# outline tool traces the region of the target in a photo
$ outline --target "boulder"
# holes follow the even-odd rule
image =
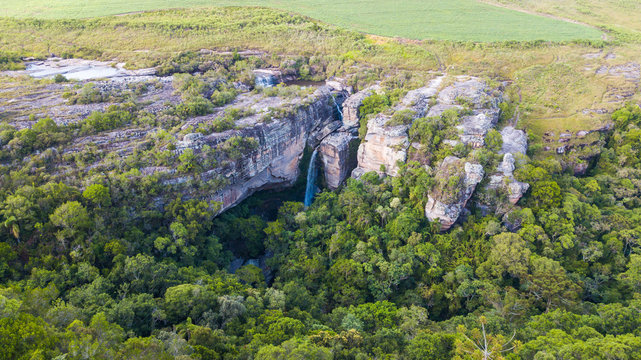
[[[425,209],[426,217],[431,221],[439,221],[441,225],[441,231],[447,231],[458,219],[475,189],[477,184],[481,182],[484,176],[484,171],[482,166],[478,164],[472,164],[456,157],[451,156],[444,159],[436,171],[435,177],[438,183],[428,196],[428,200]],[[449,184],[450,180],[456,177],[460,178],[456,184]]]

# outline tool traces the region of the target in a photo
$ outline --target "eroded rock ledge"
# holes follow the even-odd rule
[[[503,96],[501,87],[494,88],[478,78],[461,76],[453,78],[442,76],[434,79],[425,87],[410,91],[391,112],[378,115],[368,121],[366,135],[358,150],[358,166],[351,175],[356,178],[367,172],[373,171],[390,176],[398,176],[399,164],[407,162],[410,146],[420,147],[420,144],[410,144],[409,131],[414,120],[423,117],[438,118],[450,109],[460,110],[461,115],[456,130],[456,135],[443,141],[442,146],[455,146],[462,143],[472,149],[484,147],[487,133],[497,125],[500,113],[499,105]],[[426,202],[425,214],[428,219],[440,222],[442,231],[448,230],[458,219],[486,172],[481,165],[467,160],[451,156],[446,158],[438,165],[434,175],[437,183],[430,193]],[[528,189],[530,185],[516,181],[513,175],[514,165],[514,153],[526,154],[527,148],[527,137],[525,132],[507,126],[502,131],[503,147],[499,153],[505,154],[503,161],[498,168],[487,171],[492,174],[487,189],[507,191],[510,204],[515,204]],[[400,125],[390,121],[397,113],[409,110],[413,119]],[[443,88],[443,84],[450,84]]]

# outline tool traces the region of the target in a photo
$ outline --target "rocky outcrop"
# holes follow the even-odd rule
[[[515,205],[527,191],[530,186],[529,184],[517,181],[513,176],[513,172],[515,168],[515,159],[511,152],[504,155],[503,161],[498,165],[496,173],[490,176],[489,182],[487,186],[488,189],[497,190],[501,189],[506,192],[509,202],[513,205]]]
[[[474,192],[478,183],[482,181],[484,175],[484,171],[482,166],[478,164],[473,164],[462,159],[451,156],[444,159],[435,174],[437,185],[429,195],[425,210],[426,217],[431,221],[439,221],[441,225],[441,231],[446,231],[456,222]]]
[[[369,121],[367,125],[367,133],[358,150],[358,166],[351,174],[356,178],[367,172],[375,171],[393,176],[398,176],[398,162],[405,162],[410,144],[407,132],[412,124],[388,125],[394,113],[404,110],[411,110],[414,118],[424,117],[429,107],[429,100],[437,94],[443,77],[439,77],[431,81],[427,87],[414,90],[409,92],[394,109],[393,114],[380,114]]]
[[[501,130],[502,139],[503,143],[501,151],[502,154],[510,153],[515,154],[519,153],[525,155],[527,151],[528,146],[526,133],[522,130],[518,130],[511,126],[507,126]]]
[[[357,178],[367,172],[375,171],[381,173],[385,173],[392,176],[396,176],[398,169],[398,162],[405,162],[407,157],[407,152],[409,145],[407,125],[391,126],[386,125],[391,118],[387,116],[378,116],[368,122],[368,131],[363,142],[359,146],[357,157],[358,161],[358,167],[353,171],[353,176]]]
[[[389,124],[395,113],[405,110],[411,110],[413,119],[424,117],[440,118],[448,109],[456,109],[460,117],[454,133],[456,138],[443,139],[443,144],[453,146],[462,143],[473,148],[484,147],[486,134],[497,125],[500,113],[499,104],[502,100],[501,88],[492,88],[478,78],[461,76],[454,78],[454,82],[439,91],[445,76],[432,80],[429,85],[409,92],[391,112],[379,115],[368,121],[366,135],[358,150],[358,166],[351,175],[357,178],[364,173],[372,171],[392,176],[398,176],[398,164],[406,162],[408,158],[408,151],[412,148],[421,149],[421,143],[410,143],[408,132],[413,120],[398,125],[396,121]],[[454,157],[448,157],[441,163],[436,172],[437,185],[433,188],[428,197],[425,212],[427,218],[433,221],[440,221],[442,231],[447,230],[457,221],[477,186],[483,179],[485,172],[482,166]],[[523,140],[527,144],[524,133],[514,129],[513,133],[506,130],[507,142],[506,149],[513,151],[517,145],[523,147]],[[509,187],[509,191],[514,194],[510,201],[517,201],[527,189],[527,184],[513,182]],[[414,151],[412,159],[422,162],[414,157],[418,154]],[[506,176],[501,173],[501,181]],[[511,169],[508,177],[512,176]]]
[[[347,98],[345,102],[342,104],[343,110],[343,121],[345,126],[350,127],[357,127],[359,124],[359,118],[360,114],[359,112],[364,100],[365,99],[380,90],[380,86],[376,85],[359,92]]]
[[[485,145],[485,137],[488,131],[496,126],[499,118],[500,110],[498,106],[502,98],[502,93],[491,88],[484,82],[477,78],[457,77],[457,81],[440,92],[436,103],[429,111],[428,116],[433,117],[441,116],[445,110],[454,108],[459,109],[467,108],[470,114],[465,115],[460,119],[460,123],[457,127],[459,135],[459,139],[463,144],[470,145],[475,148],[481,147]]]
[[[352,149],[355,145],[358,138],[355,134],[345,131],[333,133],[326,137],[321,143],[319,147],[326,185],[331,190],[337,189],[350,174],[355,166],[355,160]]]

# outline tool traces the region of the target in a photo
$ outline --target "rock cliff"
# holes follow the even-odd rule
[[[437,180],[436,188],[429,194],[425,210],[425,215],[431,221],[439,221],[441,225],[441,231],[447,230],[456,222],[475,190],[478,183],[482,181],[485,173],[482,166],[478,164],[473,164],[457,157],[450,156],[444,159],[434,175]]]
[[[227,185],[220,189],[210,196],[211,200],[220,202],[222,206],[221,211],[228,209],[259,190],[291,186],[299,176],[299,164],[306,146],[314,148],[342,125],[336,115],[329,88],[324,86],[319,88],[311,95],[305,99],[296,99],[292,103],[280,105],[294,107],[293,112],[282,118],[273,118],[268,122],[264,122],[264,116],[255,115],[238,121],[243,123],[243,129],[214,134],[200,138],[198,146],[204,145],[215,146],[234,136],[257,139],[258,144],[257,148],[236,160],[202,173],[203,179],[224,178]],[[345,165],[338,163],[339,168]],[[337,187],[341,183],[334,183]]]
[[[367,123],[367,133],[358,150],[358,167],[351,173],[356,178],[367,172],[375,171],[393,176],[398,175],[398,162],[405,162],[410,144],[408,134],[411,124],[390,125],[393,115],[401,111],[409,110],[413,119],[425,116],[429,106],[429,100],[437,94],[443,77],[438,77],[430,82],[427,87],[417,89],[409,92],[393,110],[391,114],[379,114]]]
[[[409,131],[414,120],[421,117],[427,117],[442,121],[446,111],[454,108],[459,115],[458,122],[450,137],[443,140],[441,146],[455,146],[461,143],[471,149],[484,147],[486,134],[497,125],[500,113],[499,104],[502,100],[502,87],[494,88],[477,78],[460,76],[452,78],[441,76],[433,80],[425,87],[410,91],[392,111],[377,115],[368,121],[366,135],[358,150],[358,166],[352,173],[352,177],[358,177],[367,172],[373,171],[391,176],[398,176],[398,164],[407,162],[409,147],[420,148],[421,144],[416,143],[410,144]],[[451,156],[446,158],[439,164],[435,173],[436,185],[429,194],[425,210],[426,217],[433,221],[440,221],[442,231],[447,230],[455,223],[479,184],[483,179],[485,171],[481,165]],[[492,180],[495,187],[505,184],[510,195],[510,201],[515,203],[527,189],[529,185],[516,182],[513,177],[514,157],[509,153],[500,169]],[[527,146],[527,139],[523,131],[507,128],[503,131],[504,145],[504,153],[515,152],[525,153]],[[400,124],[390,121],[399,113],[407,110],[411,111],[411,119]]]
[[[355,165],[355,158],[352,150],[357,144],[358,136],[348,131],[340,131],[331,134],[322,141],[319,147],[319,151],[323,167],[325,182],[327,187],[332,190],[337,189],[350,174]]]

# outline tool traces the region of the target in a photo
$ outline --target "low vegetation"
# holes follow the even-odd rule
[[[42,0],[27,0],[27,4],[9,3],[0,6],[0,15],[8,16],[48,18],[66,18],[93,17],[164,8],[218,6],[266,6],[296,12],[329,23],[376,35],[414,39],[493,41],[515,40],[520,41],[543,40],[562,41],[582,39],[597,40],[601,38],[601,32],[593,28],[564,21],[488,5],[474,0],[451,0],[446,2],[434,0],[425,1],[411,0],[400,3],[383,0],[370,0],[340,4],[307,0],[291,2],[245,0],[241,1],[218,0],[214,1],[195,0],[181,1],[145,2],[109,1],[103,0],[81,5],[69,0],[56,0],[46,2]]]

